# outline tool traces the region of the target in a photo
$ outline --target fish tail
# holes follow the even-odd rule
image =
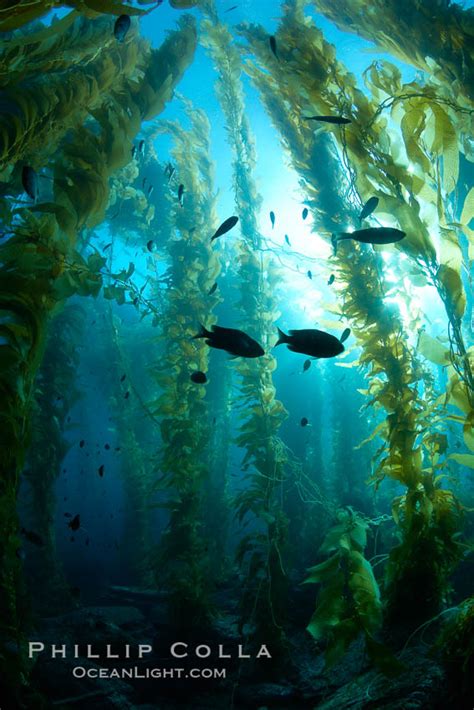
[[[288,341],[288,337],[281,329],[277,327],[279,337],[274,347],[275,347],[280,344],[287,343]]]
[[[212,333],[205,328],[201,323],[199,332],[196,335],[192,336],[192,339],[207,338],[208,338],[212,337]]]

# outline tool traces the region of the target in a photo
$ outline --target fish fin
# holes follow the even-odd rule
[[[198,333],[196,335],[192,336],[192,339],[196,339],[200,338],[211,337],[212,335],[201,323],[200,325],[200,329]]]
[[[279,328],[277,327],[279,337],[274,347],[275,347],[280,344],[289,342],[288,341],[288,338],[286,334]]]

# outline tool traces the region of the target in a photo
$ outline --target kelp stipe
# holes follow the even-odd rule
[[[164,277],[170,286],[164,300],[165,307],[160,319],[161,334],[158,339],[164,350],[158,362],[153,366],[153,376],[161,391],[160,397],[149,406],[160,418],[161,450],[157,457],[157,474],[156,489],[166,491],[166,498],[162,504],[170,513],[169,521],[160,541],[154,563],[154,571],[157,584],[167,591],[170,616],[176,626],[187,633],[209,626],[214,611],[210,596],[213,586],[204,535],[204,492],[209,480],[210,452],[208,448],[210,437],[210,421],[204,386],[191,381],[191,374],[196,371],[208,372],[209,348],[201,341],[192,340],[202,322],[209,327],[213,319],[212,310],[221,300],[217,292],[209,297],[209,292],[220,272],[220,262],[210,243],[210,236],[217,221],[213,188],[213,165],[209,155],[209,122],[204,113],[185,101],[186,113],[192,124],[189,132],[176,122],[163,122],[162,129],[170,133],[174,142],[172,153],[179,181],[186,186],[182,205],[173,190],[169,197],[174,229],[166,244],[170,264]]]
[[[237,551],[237,561],[244,571],[244,590],[242,599],[240,629],[255,643],[271,643],[276,661],[285,651],[284,621],[288,580],[284,564],[287,535],[287,519],[279,500],[279,492],[285,478],[288,454],[278,435],[279,426],[286,417],[284,406],[275,398],[272,374],[277,362],[269,354],[252,362],[243,361],[236,364],[241,380],[241,403],[245,408],[237,444],[246,450],[242,465],[251,470],[245,477],[247,485],[236,497],[236,516],[241,523],[252,513],[258,522],[259,532],[243,536]],[[202,24],[204,32],[203,41],[217,66],[218,76],[216,91],[226,119],[233,160],[234,187],[243,241],[237,252],[236,273],[242,287],[239,305],[245,329],[268,349],[272,343],[273,325],[278,316],[272,292],[278,281],[276,269],[269,259],[259,252],[261,241],[257,226],[257,215],[261,200],[254,181],[253,170],[255,163],[254,140],[245,114],[241,77],[241,59],[227,27],[218,21],[214,3],[206,0],[200,4],[208,18]],[[266,280],[261,276],[265,270],[267,274]]]

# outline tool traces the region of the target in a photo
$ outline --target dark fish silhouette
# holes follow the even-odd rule
[[[305,207],[302,212],[302,219],[305,220],[306,220],[307,217],[309,212],[308,210],[309,209]]]
[[[346,328],[343,332],[341,336],[340,341],[341,343],[345,342],[350,335],[351,334],[351,330],[350,328]]]
[[[211,288],[208,293],[208,295],[212,295],[216,290],[218,286],[217,282],[215,282]]]
[[[119,16],[115,23],[114,28],[114,35],[118,42],[122,42],[129,30],[131,25],[131,20],[129,15],[123,15]]]
[[[85,444],[85,440],[81,440],[79,443],[80,448],[83,448]]]
[[[138,152],[142,155],[144,155],[145,149],[145,140],[143,139],[141,140],[140,141],[138,147]],[[145,179],[146,181],[146,178]]]
[[[311,364],[311,359],[310,361],[309,359],[305,361],[303,367],[303,372],[307,371],[310,368]]]
[[[20,532],[25,538],[27,540],[31,543],[39,547],[44,547],[44,540],[40,535],[33,531],[27,530],[23,527],[21,527]]]
[[[307,273],[308,278],[312,280],[312,274],[311,270],[308,270]]]
[[[302,427],[306,427],[307,426],[309,422],[307,418],[305,417],[303,417],[300,422],[300,424]]]
[[[309,116],[303,117],[305,121],[306,120],[315,120],[320,122],[324,122],[334,124],[342,125],[351,123],[351,120],[343,117],[337,116],[330,116],[317,115],[313,116]]]
[[[269,42],[270,48],[275,57],[278,59],[277,51],[276,38],[272,35],[273,36],[269,36]]]
[[[105,468],[104,464],[103,464],[99,467],[98,472],[99,476],[102,477],[103,477]]]
[[[379,202],[379,198],[373,196],[367,200],[363,207],[359,217],[360,223],[367,217],[374,212]]]
[[[123,374],[120,379],[120,382],[124,382],[124,381],[126,378],[126,374]]]
[[[22,174],[21,178],[23,187],[28,196],[33,200],[36,201],[38,194],[38,177],[36,171],[30,166],[25,165],[22,169]]]
[[[289,245],[287,246],[291,246],[291,245],[288,235],[285,234],[285,242]]]
[[[331,239],[335,255],[337,251],[337,244],[339,241],[351,239],[362,243],[382,245],[398,242],[406,236],[406,233],[396,228],[381,227],[363,229],[352,232],[333,234]]]
[[[203,384],[207,382],[207,377],[205,373],[201,371],[196,371],[191,374],[190,378],[194,383]]]
[[[344,351],[344,347],[339,339],[325,332],[315,329],[290,330],[288,336],[278,328],[279,337],[275,347],[280,344],[284,343],[288,345],[288,349],[294,352],[298,352],[316,358],[330,358],[342,353]]]
[[[275,213],[272,211],[271,210],[269,214],[272,227],[273,230],[275,223]]]
[[[335,275],[333,274],[331,274],[327,283],[328,285],[332,285],[334,283],[335,279]]]
[[[149,252],[153,252],[154,250],[154,242],[153,240],[149,240],[147,243],[147,248]]]
[[[193,338],[206,338],[206,344],[211,347],[224,350],[235,357],[257,358],[265,354],[263,348],[253,339],[241,330],[222,327],[215,325],[212,326],[211,332],[201,325],[200,332]]]
[[[211,238],[211,241],[223,235],[232,229],[236,225],[239,220],[238,216],[233,216],[226,219],[219,227]]]
[[[185,189],[183,184],[180,184],[178,188],[178,201],[182,208],[183,204],[183,199],[184,189]]]
[[[71,530],[76,531],[80,528],[80,516],[78,513],[68,524],[68,526]]]

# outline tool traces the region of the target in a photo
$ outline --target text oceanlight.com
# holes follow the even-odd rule
[[[136,666],[131,668],[86,668],[82,666],[75,666],[72,671],[74,678],[113,679],[218,679],[222,679],[226,678],[226,668],[194,668],[190,669],[178,668],[140,668]]]

